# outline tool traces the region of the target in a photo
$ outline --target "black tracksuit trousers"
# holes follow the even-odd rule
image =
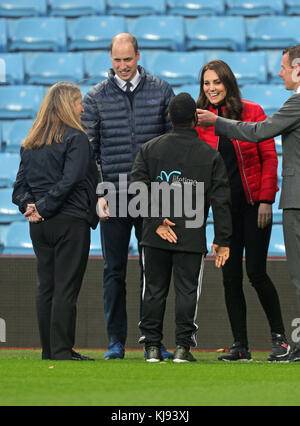
[[[140,327],[142,334],[140,342],[145,344],[146,347],[153,346],[160,346],[163,335],[163,322],[166,304],[172,273],[173,272],[175,295],[175,319],[176,323],[175,336],[175,341],[176,345],[181,345],[189,349],[192,346],[196,346],[196,341],[195,337],[198,327],[195,322],[196,321],[198,300],[201,290],[204,258],[201,253],[178,252],[171,250],[167,250],[149,247],[143,247],[144,281],[142,298],[143,300]]]

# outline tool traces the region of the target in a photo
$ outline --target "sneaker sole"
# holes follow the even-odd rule
[[[223,359],[219,359],[219,361],[228,362],[251,362],[254,360],[252,359],[241,359],[235,360]]]
[[[155,363],[161,362],[162,360],[154,358],[150,358],[152,359],[146,359],[146,362]]]
[[[187,363],[194,362],[197,360],[188,360],[176,359],[177,358],[173,359],[173,362],[178,363]]]

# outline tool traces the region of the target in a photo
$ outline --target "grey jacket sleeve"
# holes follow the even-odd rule
[[[284,133],[288,133],[292,131],[300,125],[300,94],[292,95],[277,112],[268,117],[264,121],[258,122],[246,122],[231,120],[220,117],[217,118],[215,126],[215,134],[218,136],[224,136],[241,140],[257,143],[279,135]]]

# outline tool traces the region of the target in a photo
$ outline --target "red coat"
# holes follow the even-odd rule
[[[233,144],[236,152],[240,174],[247,201],[251,204],[258,201],[265,201],[274,202],[277,190],[277,170],[278,162],[274,139],[273,138],[259,143],[253,143],[232,139]],[[242,114],[242,121],[257,122],[265,120],[266,116],[262,108],[257,104],[251,101],[243,100],[244,108]],[[218,149],[219,136],[215,136],[214,127],[196,127],[200,139],[206,142],[216,149]],[[210,106],[210,110],[217,115],[217,110]],[[224,110],[225,106],[221,108]]]

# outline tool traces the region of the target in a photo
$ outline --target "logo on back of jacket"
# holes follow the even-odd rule
[[[191,179],[181,176],[182,174],[182,172],[175,170],[168,173],[165,171],[163,169],[157,177],[158,180],[163,181],[170,183],[170,179],[172,176],[172,185],[178,185],[182,183],[192,184],[192,185],[196,186],[197,182],[196,180]]]

